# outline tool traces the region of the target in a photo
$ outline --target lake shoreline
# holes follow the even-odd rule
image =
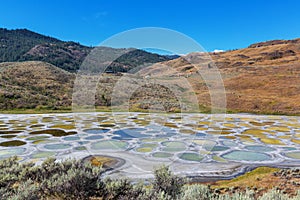
[[[241,177],[245,176],[247,174],[251,174],[251,177],[255,175],[254,171],[263,168],[267,168],[279,170],[286,170],[299,169],[299,165],[295,163],[289,163],[285,164],[263,164],[243,165],[239,167],[233,168],[230,174],[227,170],[218,172],[211,172],[211,174],[208,172],[203,172],[209,174],[201,176],[197,175],[183,175],[179,173],[177,175],[188,179],[188,184],[216,184],[221,181],[230,181],[235,179]],[[104,158],[108,158],[114,160],[110,164],[103,167],[104,170],[101,176],[108,176],[119,170],[123,166],[128,162],[125,159],[118,157],[101,154],[95,155],[90,155],[81,159],[84,162],[91,162],[91,158],[97,157]],[[137,181],[143,180],[143,178],[137,179],[131,177],[131,181]],[[149,183],[149,178],[146,179]]]
[[[0,114],[57,114],[62,113],[60,114],[69,113],[77,113],[96,112],[105,112],[103,113],[112,112],[120,112],[151,113],[158,113],[160,112],[156,112],[142,109],[136,110],[128,110],[130,111],[124,110],[116,110],[110,108],[112,107],[103,107],[101,108],[97,108],[94,110],[90,110],[74,111],[70,108],[56,109],[18,109],[4,110],[0,110]],[[226,112],[219,112],[215,113],[205,112],[179,112],[181,111],[175,112],[165,112],[168,114],[184,113],[203,114],[240,114],[259,115],[272,115],[279,116],[277,115],[288,116],[300,116],[300,113],[286,113],[274,112],[270,112],[242,111],[238,111],[226,110]]]

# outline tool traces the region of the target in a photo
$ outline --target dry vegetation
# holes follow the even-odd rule
[[[227,100],[227,107],[228,111],[237,112],[247,112],[285,114],[300,114],[300,65],[299,61],[300,55],[300,39],[296,40],[286,41],[283,40],[254,44],[247,48],[219,53],[201,54],[192,53],[184,57],[161,63],[166,66],[155,65],[143,71],[143,75],[162,76],[173,76],[186,77],[191,84],[198,97],[200,105],[210,108],[210,95],[207,86],[210,86],[198,75],[197,70],[201,71],[201,75],[206,76],[209,71],[215,70],[215,64],[221,73],[226,92]]]
[[[299,169],[287,170],[281,170],[266,168],[259,168],[245,175],[231,181],[224,181],[212,186],[208,186],[204,184],[187,184],[188,180],[182,177],[174,175],[168,167],[163,166],[154,170],[154,179],[148,181],[148,185],[142,182],[138,183],[134,183],[128,179],[121,179],[113,180],[103,176],[105,170],[88,162],[72,160],[57,161],[53,158],[49,158],[39,165],[32,163],[19,163],[17,157],[0,160],[0,198],[12,200],[35,199],[87,199],[110,199],[131,200],[131,199],[144,200],[148,199],[155,200],[192,200],[196,199],[211,200],[227,200],[232,199],[255,200],[271,200],[275,199],[286,200],[296,200],[300,198],[300,193],[296,194],[299,173]],[[108,159],[101,159],[96,162],[89,160],[93,164],[106,163]],[[264,182],[264,185],[260,184],[261,188],[255,188],[251,186]],[[247,183],[250,187],[246,189],[242,185]],[[270,179],[270,176],[281,177],[277,179]],[[269,180],[269,185],[266,184],[265,180]]]
[[[0,63],[0,107],[5,110],[22,108],[31,109],[40,109],[44,108],[55,109],[67,107],[71,105],[71,101],[70,97],[72,93],[72,86],[75,75],[65,71],[47,63],[32,61],[33,62],[5,63]]]
[[[112,95],[114,95],[114,101],[118,104],[128,101],[132,110],[138,111],[152,108],[158,106],[160,110],[175,112],[181,110],[193,111],[210,112],[211,106],[211,98],[217,98],[220,87],[217,80],[220,79],[224,82],[228,112],[248,112],[278,114],[300,114],[300,65],[299,61],[300,53],[300,39],[287,41],[281,40],[254,44],[247,48],[219,53],[202,54],[192,53],[186,56],[156,64],[140,70],[138,74],[104,74],[96,79],[100,80],[98,81],[95,106],[111,106]],[[1,74],[0,106],[1,110],[22,109],[65,109],[71,107],[72,99],[72,90],[75,74],[69,73],[54,66],[43,62],[21,62],[16,63],[0,63]],[[216,76],[215,62],[222,76],[221,78]],[[215,91],[216,96],[212,97],[209,88]],[[216,101],[224,101],[221,97]],[[201,71],[200,75],[197,70]]]

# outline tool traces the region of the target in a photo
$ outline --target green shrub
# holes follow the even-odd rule
[[[262,195],[259,199],[260,200],[288,200],[290,199],[288,195],[282,193],[281,191],[277,190],[272,190]]]
[[[181,193],[182,188],[186,181],[182,178],[174,175],[171,171],[167,166],[162,166],[154,171],[155,178],[153,184],[153,188],[156,193],[164,192],[165,194],[170,196],[173,198],[174,198]]]
[[[142,197],[146,197],[147,196],[146,191],[143,184],[132,184],[128,179],[124,179],[116,180],[107,179],[104,181],[105,185],[105,192],[104,199],[123,199],[123,200],[127,199],[131,199],[135,200],[138,199],[142,199]]]
[[[290,199],[292,200],[299,200],[300,198],[300,189],[297,193],[298,194],[294,197]]]
[[[229,195],[230,194],[220,195],[214,198],[217,200],[255,200],[253,191],[247,191],[244,193],[236,193]]]
[[[20,184],[17,188],[13,195],[12,195],[6,198],[8,199],[11,200],[34,200],[39,199],[39,189],[30,178],[29,180],[25,182]]]
[[[0,199],[32,199],[54,197],[59,197],[65,199],[88,199],[93,196],[101,196],[103,192],[103,184],[100,180],[99,177],[101,173],[101,169],[97,167],[92,166],[89,164],[74,160],[66,160],[58,163],[53,157],[46,160],[40,165],[35,165],[32,163],[19,163],[16,157],[11,158],[0,161]]]
[[[199,184],[196,184],[192,185],[185,185],[183,188],[183,192],[180,199],[185,200],[193,200],[195,199],[208,200],[212,198],[211,196],[212,192],[208,186]]]
[[[155,178],[151,184],[147,185],[143,182],[137,184],[132,182],[128,179],[113,180],[108,178],[103,181],[99,178],[102,172],[101,168],[95,167],[83,162],[74,160],[66,160],[59,162],[52,158],[47,159],[40,165],[36,165],[32,163],[19,163],[17,157],[13,157],[4,160],[0,160],[0,199],[17,200],[55,199],[91,199],[91,197],[98,197],[109,200],[115,199],[130,200],[189,200],[254,200],[254,191],[247,191],[244,193],[224,194],[216,193],[206,185],[197,184],[191,185],[187,185],[184,178],[174,175],[168,167],[162,166],[154,171]],[[296,200],[300,199],[300,191],[296,197],[289,198],[287,194],[283,194],[280,190],[271,190],[257,199],[260,200]]]

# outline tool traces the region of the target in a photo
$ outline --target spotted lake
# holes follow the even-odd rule
[[[162,164],[169,165],[175,172],[191,176],[205,177],[228,176],[240,173],[249,166],[270,165],[277,165],[294,166],[300,164],[300,117],[292,116],[275,116],[240,114],[215,115],[203,114],[182,114],[128,113],[82,113],[78,114],[0,114],[0,159],[6,158],[15,155],[19,157],[20,161],[32,161],[37,163],[50,156],[54,156],[58,159],[72,158],[81,159],[91,155],[107,155],[122,158],[126,163],[109,173],[113,176],[122,176],[142,178],[151,176],[153,168]]]

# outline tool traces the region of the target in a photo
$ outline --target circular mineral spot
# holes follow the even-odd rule
[[[26,138],[26,140],[31,141],[40,140],[49,138],[49,136],[36,136],[32,137]]]
[[[63,140],[68,141],[75,141],[80,139],[80,137],[76,136],[70,136],[63,138]]]
[[[29,127],[31,128],[37,128],[44,127],[46,125],[42,124],[34,124]]]
[[[137,148],[136,149],[137,152],[140,152],[145,153],[153,151],[153,149],[157,147],[159,145],[155,143],[145,143],[143,144],[142,144]]]
[[[207,136],[207,135],[203,133],[199,133],[199,132],[194,135],[197,137],[203,137]]]
[[[31,158],[45,158],[50,157],[55,155],[55,153],[54,152],[44,151],[40,151],[33,153],[31,156]]]
[[[169,158],[169,157],[173,156],[173,154],[165,152],[156,152],[152,154],[153,157],[160,158]]]
[[[77,146],[79,147],[75,147],[74,150],[78,151],[82,151],[87,150],[85,146]]]
[[[253,145],[249,146],[246,146],[245,149],[253,151],[262,152],[267,152],[274,151],[275,149],[271,147],[258,145]]]
[[[297,148],[293,147],[282,147],[283,150],[290,151],[297,150]]]
[[[266,131],[265,130],[257,129],[247,129],[243,131],[242,134],[252,135],[255,136],[259,137],[264,136],[264,134]]]
[[[137,148],[136,151],[142,153],[147,153],[152,151],[154,149],[150,147],[139,147],[141,148]]]
[[[8,139],[16,137],[18,135],[2,135],[1,138],[5,138]]]
[[[71,131],[73,132],[67,132],[63,130],[59,129],[46,129],[44,130],[34,131],[29,134],[35,135],[44,134],[49,134],[56,137],[60,137],[64,136],[73,135],[77,133],[78,132]]]
[[[211,151],[224,151],[229,149],[229,147],[223,146],[215,146],[211,148],[209,147],[207,148],[206,146],[206,150]]]
[[[212,158],[214,161],[221,162],[227,162],[227,160],[216,155],[213,155]]]
[[[213,147],[217,144],[215,141],[209,140],[202,140],[197,139],[189,141],[201,147],[204,147],[206,150],[211,151]]]
[[[233,147],[237,146],[237,143],[234,142],[229,140],[224,140],[226,141],[222,141],[223,145],[231,147]]]
[[[300,161],[300,152],[298,151],[296,152],[292,152],[284,153],[285,156],[289,158],[295,159],[299,159]]]
[[[190,129],[181,129],[179,132],[183,134],[195,134],[195,131],[194,131]]]
[[[87,162],[94,166],[102,167],[103,169],[107,169],[116,168],[121,166],[125,164],[125,160],[121,158],[117,157],[114,157],[102,155],[92,155],[94,156],[89,156],[83,159],[84,162]]]
[[[2,142],[1,141],[0,146],[8,147],[17,146],[21,146],[26,144],[26,142],[18,140],[11,140],[13,141],[8,141]]]
[[[177,128],[178,126],[174,123],[168,122],[164,124],[164,126],[172,128]]]
[[[0,159],[7,158],[13,156],[18,156],[24,153],[27,150],[24,148],[15,148],[11,149],[4,149],[0,150]]]
[[[69,148],[72,146],[69,144],[48,144],[43,147],[50,150],[60,150]]]
[[[147,130],[143,128],[129,128],[127,129],[123,129],[114,131],[113,133],[115,136],[114,135],[113,139],[128,140],[135,138],[143,138],[148,137],[150,136],[141,133],[141,132]]]
[[[69,124],[57,124],[52,126],[49,128],[59,129],[63,129],[67,130],[76,129],[75,125]]]
[[[57,142],[59,141],[55,140],[50,140],[46,139],[42,139],[40,140],[36,140],[31,143],[36,145],[39,144],[43,144]]]
[[[154,148],[158,146],[156,143],[145,143],[140,146],[141,147],[149,147]]]
[[[100,134],[108,132],[110,129],[102,129],[96,128],[94,129],[88,129],[82,130],[86,133],[93,134]]]
[[[234,150],[234,151],[227,153],[225,153],[222,157],[229,160],[240,161],[264,161],[269,160],[272,158],[268,154],[255,152],[247,151]]]
[[[89,136],[84,139],[86,140],[96,140],[103,139],[103,136],[99,135],[92,135],[94,136]]]
[[[260,140],[264,143],[266,144],[277,145],[285,145],[281,140],[273,138],[261,138]]]
[[[5,130],[1,130],[0,133],[1,134],[17,134],[23,132],[19,130],[13,130],[9,131]]]
[[[142,142],[158,142],[156,143],[164,141],[166,139],[162,138],[147,138],[139,140]]]
[[[176,141],[165,141],[167,142],[163,142],[162,144],[164,147],[163,146],[163,151],[172,152],[184,151],[186,148],[184,143]]]
[[[112,127],[117,126],[113,123],[102,123],[98,126],[105,127]]]
[[[104,140],[106,141],[101,141],[92,143],[91,148],[95,150],[116,150],[123,149],[123,150],[127,148],[128,143],[123,141],[109,140]]]
[[[204,157],[199,154],[195,153],[184,153],[180,155],[179,158],[183,160],[190,161],[196,161],[198,162],[202,160],[203,158]]]

